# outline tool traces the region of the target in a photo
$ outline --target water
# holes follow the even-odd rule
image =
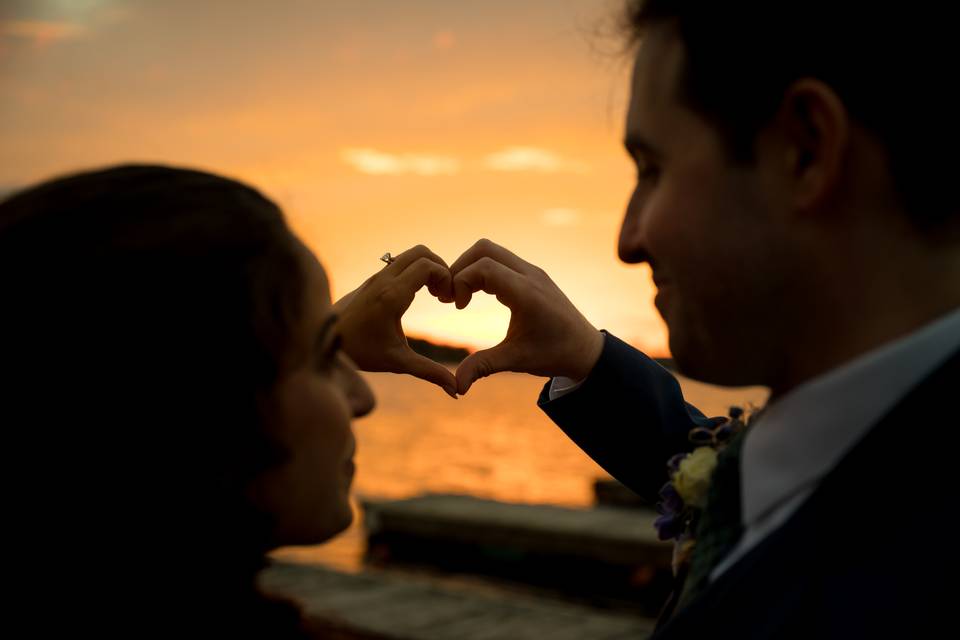
[[[468,395],[455,401],[434,386],[407,376],[388,374],[365,374],[378,400],[374,413],[354,424],[358,445],[354,495],[363,498],[404,498],[427,492],[463,493],[480,497],[515,502],[581,507],[593,504],[592,482],[606,474],[559,430],[535,404],[545,379],[522,374],[502,373],[476,382]],[[359,512],[352,525],[345,533],[325,545],[281,549],[275,554],[283,559],[324,564],[348,571],[359,570],[364,541]],[[725,415],[730,405],[762,404],[768,394],[763,388],[724,389],[680,378],[686,399],[708,415]]]

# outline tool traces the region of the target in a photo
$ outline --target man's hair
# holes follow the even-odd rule
[[[953,190],[953,160],[960,143],[957,120],[960,110],[954,85],[958,45],[945,4],[926,2],[915,4],[812,0],[777,2],[766,0],[627,0],[626,25],[632,42],[639,41],[649,26],[673,24],[685,46],[685,65],[679,98],[716,128],[735,162],[750,163],[756,135],[775,114],[789,85],[802,78],[815,78],[827,84],[840,97],[851,118],[871,132],[885,147],[895,188],[903,205],[919,228],[931,230],[960,217]]]

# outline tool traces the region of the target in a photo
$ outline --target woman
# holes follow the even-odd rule
[[[404,253],[333,308],[323,268],[286,225],[279,209],[255,190],[237,182],[198,171],[152,166],[122,166],[52,180],[0,202],[0,281],[2,285],[3,423],[10,549],[8,583],[15,585],[15,607],[31,630],[95,630],[98,635],[186,635],[295,637],[303,632],[296,609],[261,595],[254,581],[268,551],[282,545],[320,543],[348,527],[352,515],[348,500],[355,442],[349,422],[373,409],[374,399],[342,345],[368,369],[412,373],[452,390],[453,374],[408,350],[399,319],[424,283],[436,296],[451,299],[449,271],[443,261],[421,246]]]

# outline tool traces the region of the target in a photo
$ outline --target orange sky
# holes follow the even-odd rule
[[[656,355],[666,354],[665,329],[653,306],[649,269],[618,264],[615,253],[617,228],[634,172],[620,144],[630,62],[614,53],[618,43],[603,35],[620,0],[491,0],[481,3],[454,3],[447,0],[29,0],[0,2],[0,192],[67,171],[126,161],[160,162],[199,167],[247,180],[275,199],[330,272],[335,296],[347,292],[380,267],[378,256],[423,242],[450,262],[480,237],[488,237],[544,268],[593,323]],[[509,315],[495,300],[481,295],[463,312],[431,300],[424,290],[404,319],[407,332],[479,348],[496,343],[505,331]]]

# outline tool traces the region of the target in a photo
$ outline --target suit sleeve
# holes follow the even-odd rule
[[[537,404],[571,439],[612,476],[647,500],[656,501],[659,490],[667,480],[666,462],[674,454],[692,449],[687,434],[696,426],[711,426],[714,422],[685,401],[678,382],[672,374],[649,357],[604,331],[605,336],[602,354],[588,377],[579,388],[552,401],[549,397],[550,381],[544,386]]]

